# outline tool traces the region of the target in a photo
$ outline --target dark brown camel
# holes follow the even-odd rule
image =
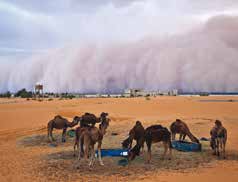
[[[87,161],[87,159],[90,153],[90,160],[89,165],[90,167],[94,165],[93,164],[95,159],[95,153],[94,146],[97,142],[98,144],[98,148],[97,146],[98,152],[98,157],[100,165],[104,165],[102,160],[101,157],[101,147],[104,134],[105,135],[107,127],[109,126],[110,119],[106,118],[106,120],[103,120],[101,124],[99,125],[99,129],[96,127],[85,127],[84,129],[82,128],[79,140],[79,142],[84,144],[85,148],[84,157]],[[82,159],[81,158],[81,153],[82,149],[79,150],[78,160]],[[80,146],[82,146],[81,143]]]
[[[53,131],[54,127],[56,129],[63,129],[62,136],[62,142],[65,142],[66,141],[65,136],[66,138],[66,132],[68,127],[73,127],[77,125],[80,119],[80,118],[76,116],[76,118],[75,116],[72,122],[70,122],[66,119],[59,115],[58,115],[53,118],[55,119],[53,119],[48,122],[48,127],[47,125],[48,131],[48,139],[50,142],[50,137],[52,141],[56,141],[55,140],[53,137]]]
[[[98,118],[93,114],[89,113],[85,113],[82,117],[81,115],[80,126],[80,127],[84,127],[95,126],[96,123],[99,123],[106,119],[106,118],[108,115],[108,113],[103,112],[99,115],[101,116]]]
[[[172,154],[171,135],[167,128],[163,127],[160,125],[153,125],[147,128],[146,129],[144,135],[144,141],[146,142],[148,151],[147,162],[150,163],[151,159],[151,149],[152,143],[154,143],[163,142],[164,146],[164,151],[163,158],[164,158],[169,148],[169,155],[170,153],[169,159],[171,159],[172,155]],[[129,155],[128,157],[129,161],[134,159],[135,157],[135,156],[139,155],[140,151],[140,148],[143,146],[139,143],[138,143],[130,150]]]
[[[215,122],[215,126],[212,128],[210,132],[211,138],[210,144],[212,149],[213,149],[213,154],[219,156],[222,154],[224,159],[226,158],[226,154],[225,149],[227,138],[227,131],[222,125],[221,121],[217,120]]]
[[[176,140],[175,139],[177,133],[180,134],[179,140],[185,140],[185,137],[188,136],[192,142],[199,143],[200,143],[198,139],[191,133],[186,123],[180,120],[181,119],[176,119],[176,121],[171,124],[170,129],[170,130],[172,134],[172,140]]]
[[[136,144],[140,145],[141,147],[142,145],[142,152],[144,148],[144,140],[145,130],[140,121],[136,121],[136,122],[135,126],[131,129],[129,133],[129,137],[122,142],[122,147],[125,149],[131,149],[133,140],[136,140]]]
[[[76,146],[79,150],[79,140],[81,133],[85,128],[94,127],[96,123],[99,123],[104,121],[107,120],[108,113],[103,112],[101,113],[99,118],[95,116],[96,115],[90,113],[86,113],[82,116],[80,118],[80,127],[76,128],[75,135],[74,154],[75,157],[76,155]],[[81,152],[82,155],[84,153],[83,148],[83,140],[81,143],[82,146],[80,147],[82,151]]]

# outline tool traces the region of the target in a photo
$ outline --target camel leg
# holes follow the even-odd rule
[[[182,139],[183,135],[184,134],[180,133],[179,138],[180,142]]]
[[[78,151],[78,160],[82,159],[81,158],[81,147]],[[79,142],[78,146],[82,147],[81,146],[81,138],[79,138]]]
[[[145,151],[144,150],[144,144],[142,144],[141,149],[143,155]]]
[[[86,145],[85,146],[84,155],[84,159],[87,160],[88,159],[89,149],[90,146]]]
[[[164,159],[168,150],[168,147],[167,142],[163,142],[164,146],[164,151],[162,159],[163,158]]]
[[[184,134],[182,140],[184,141],[186,137],[186,134]]]
[[[66,134],[67,128],[64,128],[62,134],[62,141],[63,143],[66,142]]]
[[[176,134],[177,133],[172,133],[172,140],[175,140]]]
[[[83,157],[84,153],[84,147],[83,149],[84,145],[84,142],[83,139],[80,145],[81,154]]]
[[[226,150],[225,149],[226,143],[223,138],[223,158],[226,159]]]
[[[94,145],[91,146],[93,147],[89,150],[91,150],[91,154],[90,159],[91,157],[90,161],[89,166],[92,167],[94,163],[95,159],[95,154]]]
[[[100,166],[101,164],[103,166],[104,165],[101,157],[101,147],[102,141],[98,141],[98,154]]]
[[[51,141],[55,141],[54,137],[53,136],[53,128],[50,128],[49,131],[49,138],[51,138]]]
[[[218,138],[215,139],[216,143],[216,148],[215,146],[216,151],[216,155],[219,156],[220,156],[219,149],[219,143]]]
[[[48,141],[52,141],[50,139],[50,127],[48,125],[48,131],[47,129],[48,132],[47,133]]]
[[[74,157],[76,157],[76,150],[80,150],[79,149],[79,141],[76,140],[74,146]],[[78,149],[76,149],[76,148],[77,148]]]
[[[147,163],[150,163],[151,159],[151,144],[153,144],[149,141],[145,143],[147,143],[148,152],[147,157]]]
[[[172,148],[171,143],[166,144],[168,145],[169,151],[169,160],[173,159],[172,158]]]

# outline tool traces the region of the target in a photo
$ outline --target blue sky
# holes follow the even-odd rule
[[[238,55],[236,38],[238,23],[238,0],[166,0],[45,0],[0,0],[0,92],[8,90],[15,91],[24,87],[30,90],[36,82],[44,83],[48,91],[79,91],[84,92],[91,91],[116,90],[128,87],[144,87],[148,89],[163,89],[174,88],[178,85],[188,91],[198,90],[225,91],[238,91],[236,84],[238,77],[236,69]],[[176,73],[184,73],[178,70],[189,70],[178,77]],[[90,73],[91,77],[85,78],[86,73]],[[211,65],[216,65],[215,69],[211,71]],[[199,80],[200,75],[208,77]],[[125,71],[132,76],[127,78]],[[209,62],[207,68],[203,62]],[[217,75],[221,76],[220,80],[216,79]],[[184,61],[184,67],[179,66]],[[148,76],[144,79],[145,72]]]
[[[165,34],[174,33],[177,31],[189,28],[197,24],[201,20],[206,19],[215,14],[230,13],[235,15],[238,5],[238,1],[234,0],[217,0],[209,1],[205,0],[195,1],[184,0],[178,1],[172,0],[168,1],[118,0],[60,0],[45,0],[41,1],[37,0],[0,0],[0,56],[5,58],[26,55],[36,52],[44,52],[50,48],[59,47],[69,44],[87,41],[103,42],[108,41],[121,41],[138,39],[146,35],[155,34]]]

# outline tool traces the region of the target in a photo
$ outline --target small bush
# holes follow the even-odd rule
[[[25,88],[20,90],[15,94],[15,97],[28,98],[32,98],[33,94],[31,91],[29,93]]]
[[[11,97],[11,93],[8,91],[5,93],[0,94],[0,97],[5,98],[10,98]]]
[[[150,100],[150,97],[146,96],[145,98],[146,100]]]

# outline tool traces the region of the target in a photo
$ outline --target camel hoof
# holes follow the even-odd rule
[[[104,166],[104,163],[102,162],[99,163],[101,164],[99,165]]]
[[[150,161],[147,161],[146,164],[150,164]]]

